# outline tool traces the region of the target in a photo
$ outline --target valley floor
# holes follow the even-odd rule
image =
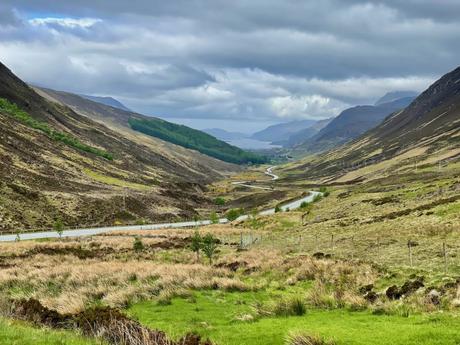
[[[43,311],[56,311],[62,316],[77,318],[88,311],[103,315],[106,306],[124,312],[126,318],[109,322],[134,323],[138,329],[164,330],[171,341],[192,332],[219,345],[248,344],[303,344],[291,338],[300,333],[337,344],[458,344],[460,336],[460,185],[457,163],[441,171],[426,169],[415,173],[394,175],[353,185],[330,186],[322,190],[325,195],[295,211],[279,212],[267,217],[252,217],[243,221],[192,229],[174,230],[111,232],[90,237],[42,240],[0,244],[0,285],[1,299],[0,344],[49,344],[92,344],[98,326],[93,332],[75,327],[75,333],[64,331],[59,323],[46,324],[54,329],[43,328]],[[210,262],[202,249],[199,258],[192,248],[197,233],[203,236],[211,233],[215,247]],[[219,196],[218,188],[232,188],[225,201],[227,205],[255,193],[238,186],[231,186],[231,182],[214,186],[214,196]],[[282,177],[276,187],[290,195],[312,187],[298,180],[289,190]],[[25,301],[38,300],[43,310],[27,312]],[[266,205],[275,206],[280,200],[268,200]],[[111,345],[117,342],[103,336]],[[264,171],[251,172],[256,177]],[[79,338],[80,332],[89,338]]]

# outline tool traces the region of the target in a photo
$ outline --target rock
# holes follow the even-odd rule
[[[434,289],[432,289],[428,294],[427,296],[430,302],[435,305],[439,305],[440,303],[441,293],[438,291]]]

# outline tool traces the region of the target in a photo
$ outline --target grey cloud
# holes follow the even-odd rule
[[[333,115],[346,106],[371,102],[386,92],[396,90],[421,90],[438,76],[457,66],[460,53],[459,38],[458,1],[447,0],[436,2],[416,0],[400,1],[393,0],[383,1],[334,0],[316,1],[284,0],[212,0],[139,1],[67,0],[3,0],[0,22],[0,57],[25,79],[42,85],[76,92],[116,96],[133,108],[147,113],[186,117],[274,119],[280,118],[323,117]],[[30,17],[53,17],[50,13],[59,14],[58,18],[33,22]]]

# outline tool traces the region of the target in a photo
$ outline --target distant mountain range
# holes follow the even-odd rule
[[[330,122],[316,134],[307,139],[303,142],[295,145],[295,149],[310,153],[324,151],[345,143],[358,137],[362,134],[376,126],[383,121],[386,117],[395,112],[403,109],[411,103],[415,97],[412,96],[394,99],[394,95],[387,94],[380,99],[393,99],[392,101],[384,103],[377,102],[379,105],[368,105],[356,106],[345,110]]]
[[[311,126],[315,123],[315,120],[305,119],[307,120],[300,120],[277,124],[270,126],[265,129],[255,133],[251,137],[252,139],[269,142],[273,143],[288,140],[289,136],[303,129],[307,128]]]
[[[233,132],[227,131],[223,129],[217,128],[213,128],[209,129],[204,129],[203,132],[207,133],[221,140],[228,141],[234,140],[245,139],[251,136],[252,135],[238,132]]]
[[[333,149],[303,163],[299,163],[292,167],[296,171],[305,171],[304,175],[300,173],[296,178],[319,178],[327,176],[329,180],[349,181],[384,172],[391,164],[403,165],[408,163],[413,167],[416,162],[422,167],[427,164],[439,161],[459,160],[460,154],[460,67],[440,78],[402,110],[394,111],[375,127],[345,145]],[[409,101],[410,97],[388,103],[378,105],[392,108],[404,105]]]

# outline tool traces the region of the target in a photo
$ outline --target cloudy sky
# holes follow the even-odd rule
[[[113,96],[136,111],[168,118],[186,118],[177,121],[203,128],[221,125],[244,131],[254,130],[267,124],[305,118],[320,119],[336,115],[350,105],[371,103],[388,91],[403,90],[421,91],[437,78],[460,64],[460,0],[421,1],[298,0],[110,0],[0,0],[0,60],[26,81],[56,89],[88,94]]]

